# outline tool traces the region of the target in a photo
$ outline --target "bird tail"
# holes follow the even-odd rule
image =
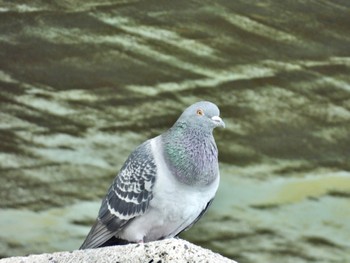
[[[97,219],[91,229],[82,245],[80,246],[79,250],[86,249],[95,248],[108,246],[117,245],[124,245],[130,243],[128,241],[115,237],[116,232],[113,232],[109,231],[105,225],[103,224]]]

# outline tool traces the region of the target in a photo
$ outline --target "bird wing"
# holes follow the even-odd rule
[[[177,234],[175,235],[177,236],[183,232],[186,231],[192,227],[195,223],[199,221],[199,220],[206,212],[212,203],[214,199],[213,197],[206,205],[206,206],[197,217],[196,219]]]
[[[157,169],[150,145],[150,141],[147,141],[135,149],[135,150],[128,158],[110,187],[108,192],[102,203],[97,220],[91,229],[86,239],[80,249],[100,247],[119,232],[130,222],[136,217],[141,215],[146,211],[153,196],[152,190],[156,179]]]

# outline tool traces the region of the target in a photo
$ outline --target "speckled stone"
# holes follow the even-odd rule
[[[1,263],[28,262],[33,262],[37,263],[44,262],[56,263],[61,262],[101,262],[121,262],[125,263],[130,262],[146,262],[151,263],[178,262],[210,262],[235,263],[235,261],[231,260],[209,250],[180,239],[166,239],[166,240],[151,242],[143,244],[133,244],[122,246],[116,246],[94,249],[58,252],[47,254],[31,255],[27,257],[17,257],[5,258],[0,260]]]

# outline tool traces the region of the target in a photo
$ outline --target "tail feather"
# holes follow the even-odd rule
[[[115,233],[108,230],[106,226],[103,224],[97,219],[92,227],[85,240],[81,246],[80,249],[84,249],[95,248],[103,246],[107,241],[113,237]]]

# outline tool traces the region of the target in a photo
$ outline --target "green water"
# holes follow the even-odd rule
[[[74,249],[79,247],[97,214],[101,198],[128,155],[138,144],[167,130],[187,106],[198,100],[210,100],[219,105],[227,129],[214,131],[220,154],[221,184],[216,199],[206,215],[195,227],[183,234],[184,238],[241,262],[350,262],[350,161],[350,19],[350,5],[345,1],[226,1],[161,1],[106,1],[102,4],[88,1],[51,2],[35,0],[28,4],[0,1],[0,257]]]

